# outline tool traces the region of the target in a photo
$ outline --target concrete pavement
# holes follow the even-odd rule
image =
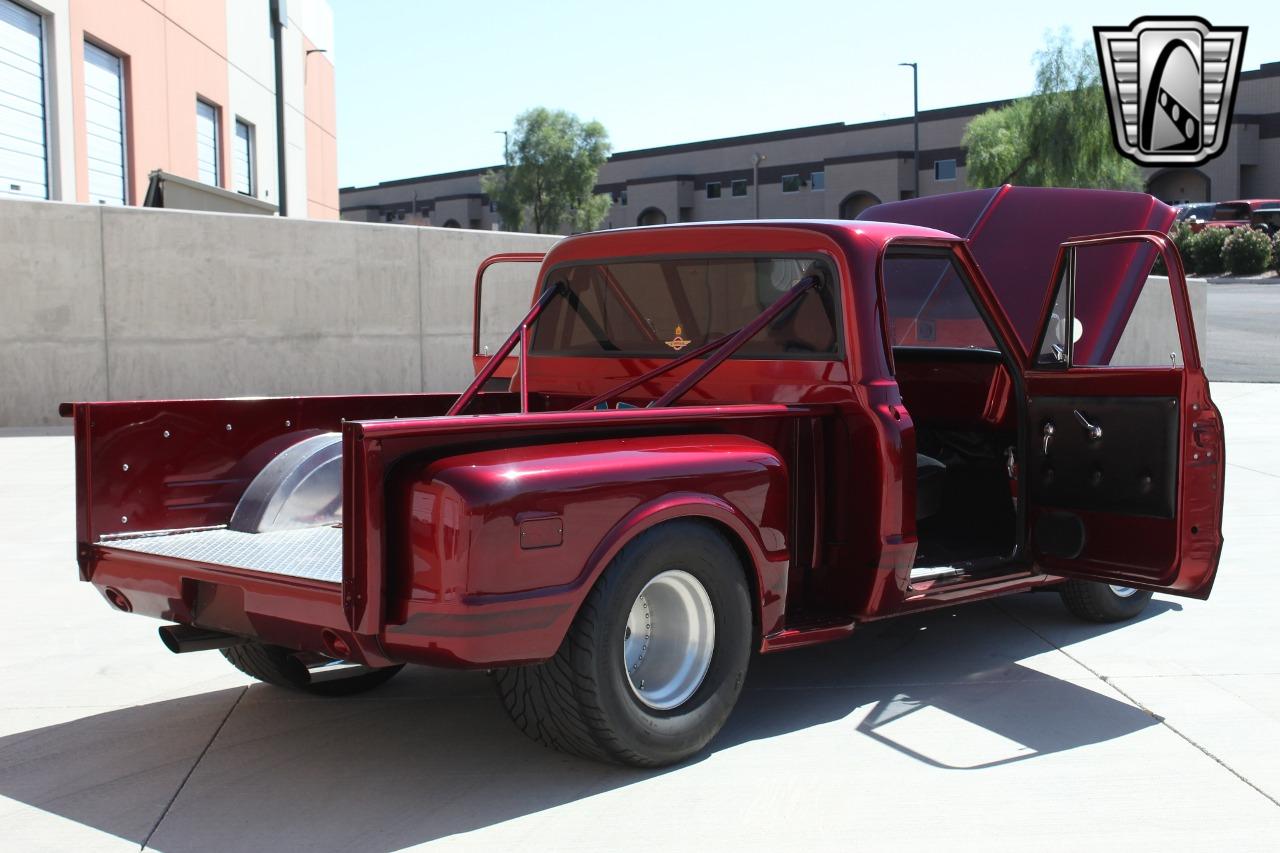
[[[1211,281],[1208,286],[1207,303],[1207,346],[1200,347],[1207,374],[1212,381],[1247,382],[1276,381],[1280,376],[1280,347],[1276,343],[1277,335],[1276,318],[1280,317],[1280,278],[1273,277],[1247,283],[1229,280]]]
[[[1,622],[8,645],[0,666],[0,847],[13,850],[361,850],[390,851],[432,842],[446,849],[686,850],[923,849],[1273,850],[1280,831],[1280,638],[1275,627],[1280,578],[1275,568],[1280,511],[1280,455],[1272,435],[1280,416],[1280,385],[1216,384],[1227,431],[1226,548],[1216,589],[1208,603],[1159,596],[1141,620],[1121,626],[1089,626],[1070,619],[1054,594],[1027,595],[869,626],[844,643],[756,659],[736,714],[706,756],[673,770],[637,773],[553,754],[525,740],[506,720],[483,675],[414,668],[366,697],[323,701],[247,682],[215,653],[173,656],[155,638],[155,621],[116,614],[75,576],[71,443],[65,435],[0,437]]]

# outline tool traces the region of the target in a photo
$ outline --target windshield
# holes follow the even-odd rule
[[[734,358],[834,360],[840,356],[835,278],[827,261],[808,258],[748,257],[717,257],[594,263],[554,269],[546,282],[563,281],[562,295],[554,298],[537,321],[530,346],[533,355],[640,357],[674,357],[687,347],[695,347],[740,329],[760,314],[806,275],[815,274],[821,281],[735,353]]]

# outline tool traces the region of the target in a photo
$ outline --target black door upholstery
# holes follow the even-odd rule
[[[1032,468],[1029,485],[1032,501],[1038,506],[1170,519],[1174,517],[1177,486],[1178,436],[1178,403],[1174,397],[1043,397],[1032,400],[1029,410]],[[1053,426],[1046,453],[1044,437],[1047,423]],[[1102,430],[1100,436],[1091,435],[1090,425]]]

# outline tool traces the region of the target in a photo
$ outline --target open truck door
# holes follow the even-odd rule
[[[1025,370],[1026,417],[1024,490],[1030,556],[1047,573],[1200,598],[1209,595],[1220,555],[1224,464],[1222,423],[1200,363],[1182,264],[1163,233],[1148,232],[1068,240],[1060,249],[1052,288],[1041,318],[1038,341]],[[1162,258],[1168,277],[1149,275],[1156,258]]]

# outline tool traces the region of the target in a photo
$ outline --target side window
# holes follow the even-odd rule
[[[1069,331],[1071,312],[1069,301],[1070,290],[1068,285],[1070,265],[1069,260],[1060,274],[1056,285],[1054,302],[1049,316],[1047,326],[1037,356],[1037,365],[1044,367],[1068,366],[1069,362],[1069,349],[1073,340],[1078,338],[1073,327]]]
[[[1184,359],[1169,277],[1152,274],[1158,251],[1148,241],[1133,241],[1074,247],[1067,257],[1037,357],[1039,366],[1132,367],[1182,367]]]
[[[890,250],[883,263],[883,280],[889,325],[890,344],[895,347],[915,347],[998,350],[997,346],[971,297],[949,251]]]
[[[1082,325],[1073,352],[1072,364],[1084,366],[1149,367],[1181,367],[1184,361],[1168,276],[1153,276],[1152,269],[1158,254],[1154,246],[1144,241],[1081,247],[1076,250],[1074,308],[1077,325]]]

